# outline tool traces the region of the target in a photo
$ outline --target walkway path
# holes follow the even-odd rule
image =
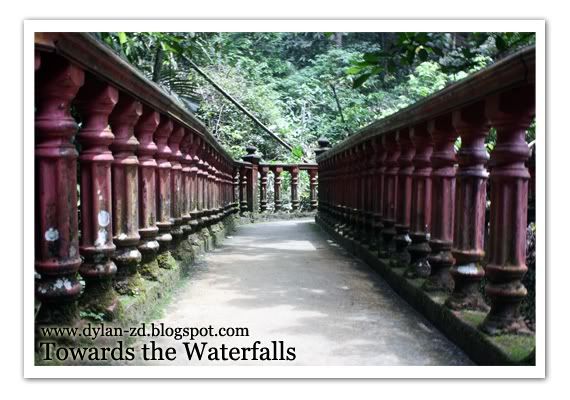
[[[197,365],[408,365],[470,365],[471,361],[428,322],[395,294],[384,281],[367,266],[349,255],[326,237],[313,220],[305,220],[259,223],[239,227],[234,236],[226,239],[222,247],[207,255],[204,262],[195,266],[188,284],[173,298],[162,319],[154,322],[173,327],[180,326],[248,327],[250,337],[214,337],[200,338],[197,342],[208,341],[208,346],[251,347],[257,339],[265,346],[272,347],[271,340],[284,341],[286,347],[295,347],[295,362],[281,361],[262,362],[258,361],[220,362],[187,360],[184,345],[172,339],[158,339],[159,346],[176,346],[178,356],[174,364]]]

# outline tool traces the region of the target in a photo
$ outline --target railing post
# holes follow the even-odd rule
[[[36,64],[39,68],[36,78],[35,153],[36,212],[35,239],[35,269],[39,277],[36,281],[35,294],[42,304],[36,320],[43,322],[68,324],[78,317],[78,313],[75,300],[80,293],[81,287],[76,275],[81,263],[78,240],[77,179],[77,152],[71,140],[77,131],[77,125],[70,113],[70,104],[84,82],[84,72],[71,64],[54,56],[41,54],[41,68],[38,64],[39,56],[36,52]]]
[[[185,128],[177,124],[174,128],[168,141],[168,145],[172,151],[169,159],[171,163],[170,184],[171,196],[170,200],[171,204],[170,219],[172,223],[171,234],[173,238],[172,245],[171,247],[174,248],[179,245],[183,238],[182,223],[182,195],[183,191],[182,180],[182,172],[183,168],[181,162],[183,159],[183,155],[180,149],[181,142],[185,134]]]
[[[112,279],[118,270],[112,259],[116,248],[113,242],[111,165],[114,159],[109,147],[113,143],[114,136],[109,127],[109,115],[118,101],[118,91],[109,85],[98,81],[93,77],[89,77],[78,95],[77,106],[82,116],[82,126],[76,138],[82,147],[79,157],[81,178],[80,192],[81,196],[81,231],[80,252],[83,258],[83,263],[80,268],[80,272],[86,282],[85,291],[81,297],[80,302],[84,308],[105,314],[107,318],[112,318],[118,304],[116,294],[113,288]]]
[[[365,167],[364,176],[364,189],[365,197],[363,202],[364,208],[363,222],[364,224],[364,234],[362,243],[367,246],[368,246],[370,250],[376,250],[376,242],[374,232],[375,191],[374,184],[377,152],[374,140],[372,138],[365,147],[366,151],[364,155],[366,162],[364,162]]]
[[[298,166],[294,166],[289,169],[289,171],[291,175],[291,206],[293,211],[294,211],[298,210],[300,202],[299,201],[298,187],[299,177],[299,168]]]
[[[161,121],[154,134],[154,137],[158,150],[155,156],[157,164],[156,185],[156,190],[157,224],[159,230],[157,238],[159,245],[158,263],[161,268],[170,269],[173,265],[173,261],[170,249],[172,238],[171,232],[173,224],[171,220],[171,208],[172,204],[171,191],[171,176],[172,164],[169,162],[172,155],[168,142],[173,130],[173,125],[171,120],[166,117],[161,117]]]
[[[373,210],[373,231],[374,239],[371,245],[371,250],[380,250],[382,243],[381,233],[383,228],[382,220],[384,203],[383,192],[385,181],[384,177],[386,168],[385,165],[386,156],[387,152],[382,142],[382,138],[379,136],[374,139],[372,143],[375,149],[375,161],[373,181],[373,186],[372,186],[374,201]]]
[[[258,184],[257,186],[258,178],[258,167],[261,157],[255,153],[257,148],[253,146],[247,146],[246,148],[247,154],[242,157],[243,160],[250,163],[251,167],[247,171],[248,174],[247,179],[247,210],[250,212],[257,212],[258,208]]]
[[[263,165],[265,166],[260,166],[259,170],[260,174],[260,211],[264,213],[267,209],[267,183],[269,168],[269,166]]]
[[[429,241],[431,252],[428,257],[430,268],[430,275],[423,284],[423,289],[427,291],[440,291],[451,292],[453,288],[453,280],[449,272],[454,262],[452,254],[455,204],[455,170],[456,158],[454,146],[457,135],[452,125],[451,114],[433,120],[428,123],[428,130],[433,139],[434,149],[431,158],[432,170],[431,179],[432,183],[431,216],[431,231]]]
[[[276,211],[280,211],[282,206],[281,193],[281,187],[282,179],[281,174],[283,171],[283,167],[273,167],[272,170],[274,174],[274,210]]]
[[[454,290],[446,301],[446,305],[453,309],[472,309],[489,310],[480,291],[480,282],[484,275],[484,271],[481,265],[484,255],[485,210],[486,202],[486,184],[488,175],[485,165],[488,159],[484,142],[489,130],[484,111],[484,103],[480,102],[453,113],[453,125],[461,137],[461,147],[458,153],[459,165],[456,176],[456,193],[454,238],[452,252],[455,262],[450,272],[454,280]]]
[[[199,167],[200,160],[199,155],[202,143],[202,138],[195,134],[192,134],[190,150],[191,161],[190,168],[190,190],[191,194],[190,201],[190,220],[189,224],[191,228],[191,233],[195,234],[198,232],[200,224],[200,214],[199,205],[201,193],[201,173]]]
[[[431,158],[433,147],[432,139],[427,129],[426,124],[422,124],[413,128],[412,133],[412,140],[416,150],[415,156],[412,161],[414,168],[412,179],[412,196],[410,230],[410,237],[412,241],[408,249],[411,258],[409,267],[405,275],[409,278],[415,278],[420,277],[425,278],[430,275],[430,267],[427,258],[431,250],[428,243],[431,226],[431,174],[432,170],[431,165]]]
[[[488,282],[485,288],[485,293],[491,300],[491,309],[480,329],[490,334],[530,332],[519,311],[520,303],[528,293],[521,281],[528,269],[526,265],[526,239],[529,172],[525,164],[529,156],[529,149],[524,137],[534,115],[534,88],[526,87],[491,97],[486,104],[486,115],[497,132],[497,140],[490,159],[491,201],[489,249],[489,259],[485,271]]]
[[[139,209],[138,198],[139,194],[138,175],[139,162],[136,153],[139,143],[134,134],[134,127],[142,113],[142,104],[127,95],[120,94],[118,103],[113,110],[109,119],[115,138],[110,148],[113,153],[114,160],[112,166],[112,204],[113,226],[113,239],[116,249],[113,259],[118,269],[114,287],[121,294],[138,294],[141,289],[138,267],[142,259],[142,255],[137,248],[140,238],[139,231]]]
[[[138,248],[142,255],[142,260],[140,270],[142,275],[152,279],[158,279],[158,264],[156,260],[156,256],[159,246],[156,237],[158,233],[158,228],[156,225],[156,174],[157,164],[154,156],[157,150],[157,147],[153,139],[155,131],[160,121],[160,114],[149,108],[143,106],[143,114],[139,119],[135,127],[135,134],[139,142],[137,154],[139,161],[139,227],[140,243]]]
[[[382,143],[387,152],[386,162],[385,160],[386,168],[384,182],[383,198],[384,207],[382,219],[382,245],[379,254],[380,258],[390,258],[395,251],[395,247],[393,239],[396,234],[395,225],[396,218],[397,192],[397,177],[399,169],[399,165],[398,161],[400,154],[400,148],[396,138],[397,132],[391,132],[382,136]]]
[[[309,169],[308,171],[310,182],[310,207],[313,211],[317,209],[318,205],[317,194],[318,170],[316,169]]]
[[[394,265],[398,267],[407,267],[410,263],[410,255],[407,249],[411,241],[409,234],[410,226],[412,194],[412,175],[414,168],[412,161],[415,154],[415,149],[411,137],[412,128],[399,130],[397,137],[398,142],[400,146],[400,156],[398,160],[399,168],[397,179],[397,200],[395,229],[397,234],[394,239],[396,250]]]
[[[239,193],[240,203],[240,213],[243,214],[248,211],[248,202],[247,195],[248,195],[247,191],[248,179],[247,175],[248,165],[243,164],[240,169],[240,189]]]
[[[240,169],[238,165],[234,165],[234,172],[232,184],[232,197],[233,213],[238,213],[240,209]]]
[[[185,128],[185,135],[181,143],[180,148],[183,156],[181,161],[182,165],[182,191],[181,208],[182,228],[183,234],[187,236],[192,232],[191,218],[193,191],[191,174],[193,162],[192,151],[192,139],[193,133],[189,130]]]

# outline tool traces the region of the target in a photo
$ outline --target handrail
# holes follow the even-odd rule
[[[233,160],[233,158],[194,115],[174,100],[172,96],[154,82],[149,79],[138,70],[116,54],[107,46],[88,33],[75,32],[65,33],[57,33],[36,33],[35,40],[37,48],[46,51],[52,51],[70,60],[85,70],[110,83],[118,89],[128,94],[139,101],[167,115],[173,120],[198,133],[212,146],[228,160]]]

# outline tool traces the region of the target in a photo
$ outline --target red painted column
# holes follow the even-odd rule
[[[273,167],[272,170],[274,174],[274,210],[276,211],[280,211],[282,206],[281,193],[281,187],[282,179],[281,174],[283,171],[283,167]]]
[[[310,183],[310,204],[311,210],[316,210],[318,207],[317,193],[317,189],[318,177],[317,178],[318,170],[316,169],[309,169],[308,171]]]
[[[384,207],[382,221],[383,226],[382,233],[382,245],[379,254],[380,258],[388,258],[392,256],[395,251],[395,244],[393,239],[396,234],[395,226],[396,218],[397,192],[397,179],[399,168],[398,160],[400,155],[400,146],[396,139],[396,132],[391,132],[382,136],[382,143],[387,152],[386,161],[385,160],[386,167],[384,181],[383,199]]]
[[[37,299],[43,303],[35,320],[46,323],[69,323],[78,316],[75,299],[79,295],[81,287],[76,275],[81,263],[78,240],[77,181],[77,152],[71,140],[77,131],[77,125],[70,113],[70,104],[84,82],[84,72],[70,63],[51,55],[41,54],[41,67],[36,76],[35,95],[36,103],[35,126],[35,190],[36,194],[35,257],[35,269],[38,275],[35,288]]]
[[[186,235],[191,234],[192,228],[190,224],[191,220],[192,202],[192,180],[191,173],[193,162],[193,158],[191,153],[192,145],[192,134],[190,130],[185,129],[185,134],[181,143],[180,147],[182,154],[182,158],[181,162],[182,166],[182,189],[181,210],[182,226],[183,234]]]
[[[374,138],[366,144],[365,150],[366,149],[364,165],[364,191],[365,195],[364,204],[364,236],[363,244],[367,245],[371,251],[376,249],[376,242],[374,232],[375,191],[374,182],[376,171],[376,148],[374,144]]]
[[[156,261],[156,256],[159,246],[156,237],[158,233],[156,210],[156,175],[157,165],[154,155],[156,154],[157,148],[153,138],[154,133],[160,122],[160,114],[149,108],[143,105],[143,113],[134,128],[135,135],[139,142],[139,145],[136,153],[139,160],[139,171],[138,175],[139,185],[139,227],[140,243],[138,248],[142,255],[141,273],[146,277],[152,279],[158,279],[158,265]]]
[[[206,206],[204,202],[206,198],[206,194],[204,192],[205,186],[205,182],[207,178],[207,172],[205,172],[205,164],[206,150],[205,143],[202,139],[198,155],[199,159],[197,165],[198,169],[197,174],[197,184],[198,190],[197,192],[198,196],[197,200],[198,220],[198,228],[202,229],[206,226],[205,213]]]
[[[351,148],[346,151],[344,160],[346,167],[345,181],[348,191],[343,191],[343,216],[342,235],[350,239],[354,239],[355,233],[355,221],[354,204],[356,203],[357,189],[357,175],[356,173],[357,169],[355,149]]]
[[[166,117],[161,117],[160,123],[153,136],[157,146],[157,151],[155,157],[157,163],[156,184],[156,206],[157,220],[156,224],[159,230],[157,237],[159,248],[158,262],[160,267],[167,269],[171,267],[173,261],[169,250],[172,240],[172,236],[171,232],[173,225],[171,218],[171,206],[172,202],[171,195],[171,175],[172,165],[170,161],[172,153],[168,143],[173,130],[173,125],[170,119]]]
[[[412,176],[414,169],[412,161],[415,154],[415,149],[411,137],[412,128],[408,129],[399,130],[397,139],[401,149],[400,156],[398,160],[399,168],[397,179],[397,197],[396,220],[395,227],[397,234],[394,239],[396,250],[394,265],[398,267],[407,267],[410,262],[410,255],[407,250],[411,240],[409,234],[411,214],[412,190]]]
[[[291,201],[292,211],[294,211],[298,210],[300,202],[299,201],[298,187],[299,177],[299,167],[297,166],[292,166],[289,171],[291,175]]]
[[[169,159],[171,164],[170,182],[171,198],[171,209],[170,218],[172,225],[171,234],[173,238],[172,245],[177,246],[181,241],[183,237],[182,225],[183,221],[182,216],[182,197],[183,193],[182,170],[183,172],[182,162],[184,157],[180,149],[181,142],[185,134],[185,128],[177,124],[174,128],[168,142],[168,146],[171,150],[171,154]]]
[[[112,204],[113,226],[113,241],[116,247],[116,251],[113,259],[118,269],[114,288],[121,294],[138,294],[137,285],[141,279],[137,269],[142,259],[141,253],[137,248],[140,238],[139,232],[138,175],[139,162],[136,153],[139,143],[134,134],[134,127],[142,113],[142,104],[127,95],[121,94],[118,103],[111,114],[109,119],[115,138],[110,147],[113,153],[112,176]]]
[[[109,127],[109,116],[118,101],[118,90],[90,76],[78,94],[77,107],[82,117],[82,125],[77,139],[82,148],[79,156],[81,180],[80,188],[81,200],[80,208],[81,216],[81,229],[80,252],[83,258],[83,263],[80,268],[80,272],[86,282],[85,291],[80,301],[84,308],[96,312],[105,313],[107,318],[111,318],[117,306],[117,298],[112,286],[112,279],[118,268],[112,260],[116,247],[113,242],[113,234],[111,166],[114,159],[109,147],[113,142],[114,136]]]
[[[373,228],[374,240],[370,250],[378,250],[381,248],[382,242],[381,232],[383,228],[382,220],[383,216],[384,201],[383,194],[385,169],[386,171],[385,163],[387,152],[383,145],[381,136],[377,136],[373,141],[372,144],[375,150],[375,163],[372,187],[374,200],[373,210]]]
[[[408,249],[411,258],[409,267],[405,275],[409,278],[415,278],[420,277],[425,278],[430,275],[430,267],[427,258],[431,250],[428,243],[431,226],[431,174],[432,170],[431,163],[431,157],[433,149],[433,144],[431,136],[428,131],[426,124],[422,124],[413,128],[412,133],[412,140],[416,150],[415,155],[412,161],[414,169],[412,180],[412,196],[410,230],[410,237],[412,241]]]
[[[453,280],[449,272],[454,262],[452,254],[455,202],[455,172],[456,156],[454,146],[457,136],[451,120],[451,115],[447,115],[428,122],[428,130],[433,139],[434,147],[431,158],[432,170],[431,178],[432,184],[431,232],[429,242],[431,252],[428,258],[430,269],[430,275],[424,283],[423,289],[427,291],[442,291],[451,292],[453,288]]]
[[[200,199],[201,190],[200,186],[199,165],[200,160],[199,157],[200,150],[202,143],[202,139],[197,135],[192,134],[192,143],[190,150],[192,158],[192,162],[190,170],[190,185],[191,195],[190,204],[191,209],[190,216],[191,214],[190,224],[193,234],[198,233],[200,222],[199,223],[200,213],[198,206]]]
[[[359,241],[362,244],[366,244],[366,205],[367,201],[366,197],[367,179],[368,148],[366,143],[363,143],[355,147],[356,177],[356,187],[357,187],[355,199],[355,204],[353,208],[355,215],[355,239]]]
[[[529,149],[524,137],[534,115],[535,93],[533,88],[522,88],[489,98],[486,104],[486,115],[497,131],[497,140],[490,161],[491,199],[489,248],[489,259],[485,271],[488,281],[484,291],[491,300],[491,309],[480,329],[490,334],[521,333],[529,331],[519,311],[520,302],[527,296],[527,291],[521,281],[527,272],[526,259],[526,238],[529,172],[525,164],[529,156]]]
[[[270,167],[265,165],[259,167],[260,177],[260,211],[264,213],[267,209],[267,183],[269,168]]]
[[[242,164],[240,168],[240,189],[239,193],[240,203],[240,213],[242,214],[248,211],[247,190],[247,168],[246,164]]]
[[[211,197],[210,188],[211,177],[209,159],[209,147],[206,147],[204,155],[204,163],[202,167],[203,177],[203,198],[202,202],[203,206],[202,211],[202,220],[205,228],[210,225],[210,220],[209,216],[211,212],[210,207],[211,207],[210,200]]]
[[[234,165],[233,186],[232,198],[233,200],[233,213],[239,213],[240,209],[240,169],[239,165]]]
[[[446,301],[446,305],[453,309],[474,309],[487,310],[488,308],[479,290],[481,280],[485,274],[481,264],[484,257],[484,239],[487,171],[485,167],[488,157],[484,142],[489,130],[484,111],[484,104],[481,102],[453,113],[453,125],[461,137],[462,145],[458,153],[459,165],[456,176],[456,199],[454,237],[452,252],[456,264],[449,270],[454,280],[454,290]]]

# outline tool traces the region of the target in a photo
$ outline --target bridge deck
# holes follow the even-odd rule
[[[295,362],[283,361],[259,362],[251,361],[227,362],[186,360],[184,345],[171,339],[158,339],[159,346],[176,346],[178,357],[174,364],[197,365],[397,365],[471,365],[471,361],[427,321],[394,293],[385,282],[363,263],[353,258],[327,238],[313,220],[301,220],[259,223],[239,227],[234,236],[227,238],[222,247],[207,255],[205,261],[193,267],[191,278],[168,307],[163,318],[154,322],[173,327],[180,326],[248,327],[250,337],[201,337],[198,342],[207,341],[209,346],[249,347],[258,339],[265,346],[272,347],[271,340],[284,341],[286,347],[295,346]]]

